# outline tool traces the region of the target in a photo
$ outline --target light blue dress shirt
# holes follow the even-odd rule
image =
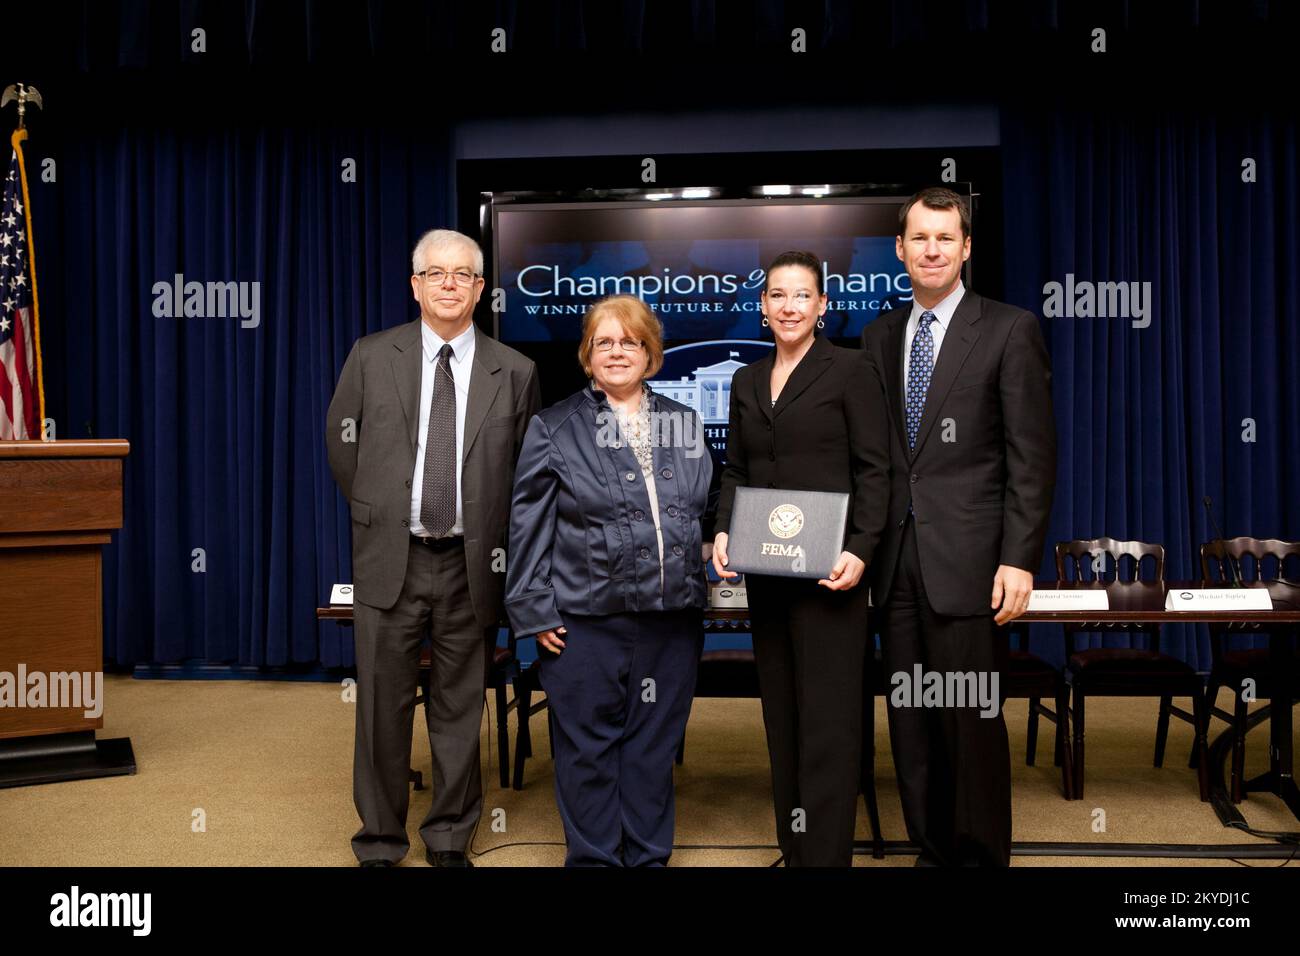
[[[934,359],[937,365],[939,352],[951,320],[965,292],[964,285],[960,280],[954,290],[933,308],[928,310],[934,313],[937,320],[931,323],[930,328],[934,343]],[[914,300],[912,310],[906,326],[903,352],[902,400],[906,406],[908,376],[912,343],[920,321],[921,314],[927,310]]]

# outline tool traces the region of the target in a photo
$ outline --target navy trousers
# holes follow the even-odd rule
[[[540,680],[550,705],[557,802],[566,834],[568,866],[628,866],[665,865],[671,855],[674,824],[673,762],[690,712],[703,642],[701,610],[596,616],[563,615],[565,649],[557,655],[540,649]]]

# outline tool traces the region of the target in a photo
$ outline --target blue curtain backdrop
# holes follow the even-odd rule
[[[1164,544],[1169,579],[1200,578],[1199,544],[1217,536],[1206,518],[1202,497],[1210,495],[1224,535],[1300,539],[1300,393],[1296,373],[1300,357],[1300,256],[1297,125],[1293,119],[1225,119],[1188,113],[1166,114],[1113,110],[1005,113],[1002,130],[1007,298],[1042,315],[1047,281],[1135,281],[1151,283],[1153,306],[1149,328],[1136,328],[1125,318],[1046,318],[1043,325],[1054,367],[1054,400],[1059,432],[1058,480],[1043,576],[1055,576],[1049,547],[1057,540],[1106,536]],[[1161,647],[1207,671],[1211,660],[1206,627],[1165,627]],[[1060,663],[1059,628],[1035,627],[1034,649]],[[1254,160],[1255,182],[1243,182],[1243,161]],[[1254,421],[1254,441],[1243,441],[1246,418]],[[1109,636],[1108,645],[1126,646],[1123,636]]]
[[[122,436],[133,442],[126,473],[126,524],[105,556],[106,657],[117,664],[191,659],[257,665],[351,663],[350,636],[314,621],[313,610],[334,581],[349,579],[348,524],[325,461],[320,424],[341,362],[354,338],[414,316],[406,280],[411,237],[452,214],[447,142],[380,133],[244,130],[216,133],[129,130],[63,146],[61,187],[34,191],[48,375],[67,389],[60,437]],[[1047,281],[1150,281],[1155,312],[1147,329],[1120,318],[1044,319],[1053,364],[1060,444],[1059,477],[1049,541],[1106,534],[1164,543],[1171,578],[1197,577],[1196,547],[1210,536],[1200,499],[1211,494],[1226,534],[1300,538],[1300,396],[1294,371],[1300,347],[1295,264],[1300,262],[1297,133],[1294,121],[1221,121],[1197,116],[1106,116],[1085,112],[1009,114],[1003,124],[1006,298],[1041,314]],[[154,317],[152,287],[178,273],[188,280],[261,282],[260,326],[244,329],[238,319]],[[1170,628],[1167,648],[1204,668],[1210,659],[1205,629]],[[1058,631],[1036,628],[1035,649],[1059,661]],[[1256,182],[1242,182],[1242,159],[1256,159]],[[357,182],[342,182],[342,163],[356,159]],[[1245,417],[1257,423],[1254,443],[1241,441]],[[192,571],[194,548],[206,553],[206,572]]]
[[[1045,281],[1151,281],[1156,312],[1146,330],[1117,319],[1045,319],[1054,366],[1061,458],[1050,540],[1106,534],[1165,543],[1171,577],[1195,576],[1195,546],[1209,536],[1199,498],[1212,494],[1226,533],[1298,538],[1297,281],[1296,107],[1254,70],[1209,77],[1234,44],[1261,62],[1288,62],[1298,7],[1270,2],[1131,3],[791,0],[517,0],[451,5],[398,0],[154,4],[136,0],[55,0],[15,7],[0,49],[13,78],[35,83],[47,97],[28,146],[49,406],[61,437],[127,437],[133,444],[126,471],[126,524],[105,553],[105,658],[111,665],[196,660],[252,665],[350,665],[351,639],[312,614],[334,581],[349,579],[347,514],[325,466],[322,414],[352,340],[415,316],[407,285],[410,245],[423,229],[453,222],[455,122],[481,115],[626,112],[836,103],[1002,102],[1005,298],[1041,313]],[[152,287],[180,273],[189,281],[260,282],[260,326],[241,329],[239,319],[156,318]],[[1209,660],[1204,633],[1171,628],[1167,646],[1204,670]],[[809,59],[788,62],[793,28],[807,29]],[[490,52],[492,28],[505,28],[514,60]],[[1036,648],[1059,661],[1059,635],[1036,633]],[[1109,52],[1094,56],[1088,39],[1096,26],[1108,30]],[[778,130],[772,148],[787,150],[803,130]],[[572,156],[601,152],[599,139],[572,142]],[[1244,157],[1257,159],[1257,183],[1240,181]],[[1146,94],[1181,111],[1129,106]],[[1232,119],[1270,96],[1284,106]],[[1240,441],[1245,417],[1256,420],[1257,441]],[[45,157],[58,161],[54,182],[38,175]],[[346,158],[357,160],[356,183],[342,181]],[[1160,51],[1185,57],[1174,68],[1155,61]],[[194,548],[205,549],[206,571],[192,571]],[[205,50],[192,44],[194,28],[205,29]]]
[[[446,140],[381,134],[251,130],[205,133],[133,129],[63,144],[58,184],[32,185],[47,372],[59,414],[58,437],[124,437],[132,442],[125,473],[125,525],[104,553],[105,657],[112,664],[196,659],[249,665],[352,664],[351,638],[332,625],[318,627],[313,611],[334,582],[350,580],[349,523],[323,454],[323,422],[338,372],[354,338],[418,316],[409,289],[411,238],[451,215]],[[239,318],[155,317],[153,287],[181,273],[187,281],[259,281],[260,325],[244,329]],[[343,162],[355,159],[356,182],[343,182]],[[205,553],[206,571],[194,571],[198,547]]]

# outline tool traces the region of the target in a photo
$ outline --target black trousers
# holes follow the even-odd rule
[[[985,716],[977,705],[956,706],[948,699],[940,706],[897,706],[892,692],[888,711],[891,743],[908,837],[934,862],[943,865],[1009,865],[1011,836],[1010,760],[1001,689],[1008,651],[991,613],[967,617],[936,615],[929,603],[919,561],[913,518],[908,516],[892,590],[884,608],[882,643],[887,686],[894,690],[893,675],[915,676],[918,663],[924,672],[983,674],[990,681],[996,673],[999,691],[996,716]]]
[[[384,611],[358,602],[354,607],[357,679],[356,726],[353,779],[354,801],[363,825],[351,841],[358,860],[385,859],[399,863],[409,850],[406,822],[409,800],[409,770],[421,643],[427,636],[431,641],[431,684],[426,719],[432,755],[432,802],[419,830],[424,843],[430,851],[465,850],[479,818],[482,805],[479,740],[487,667],[497,629],[486,631],[476,623],[471,604],[463,542],[433,549],[412,539],[405,583],[395,606]]]
[[[865,581],[847,592],[832,592],[810,580],[748,575],[746,580],[765,728],[770,758],[777,839],[788,866],[851,866],[860,778],[862,677],[867,643],[868,590]]]

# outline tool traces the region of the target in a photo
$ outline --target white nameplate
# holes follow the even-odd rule
[[[1173,611],[1190,611],[1199,610],[1212,611],[1273,610],[1270,593],[1264,588],[1215,588],[1211,589],[1171,589],[1167,594],[1165,609]]]
[[[1071,611],[1080,610],[1109,610],[1108,594],[1105,589],[1036,589],[1032,591],[1027,608],[1029,612]]]
[[[330,602],[330,606],[341,605],[353,605],[353,586],[350,584],[334,584],[331,591]]]
[[[725,584],[713,584],[710,590],[710,606],[715,609],[748,609],[747,590],[742,578],[741,583],[735,585]]]

